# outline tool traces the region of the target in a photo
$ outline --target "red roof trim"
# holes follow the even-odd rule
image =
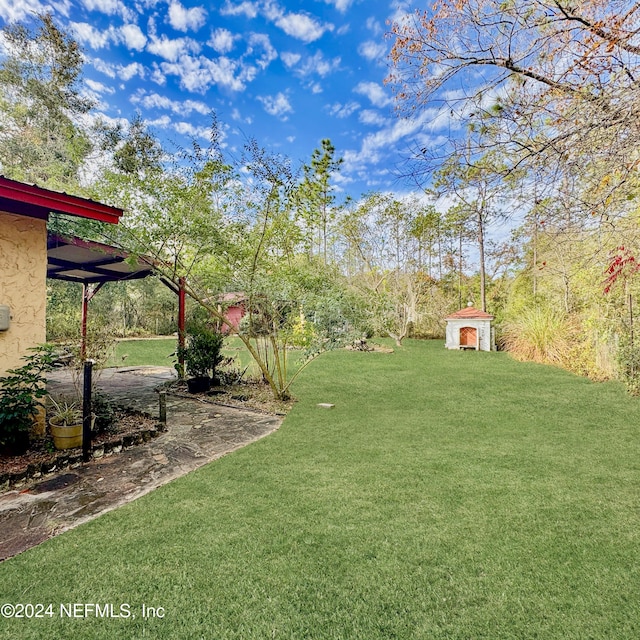
[[[87,199],[58,192],[19,182],[0,176],[0,209],[23,215],[30,215],[41,218],[50,212],[55,212],[116,224],[123,214],[123,210]]]
[[[467,307],[447,316],[446,320],[447,319],[485,319],[490,320],[494,318],[494,316],[473,307]]]

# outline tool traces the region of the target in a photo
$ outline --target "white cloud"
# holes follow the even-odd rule
[[[410,139],[426,146],[433,141],[431,133],[446,126],[449,117],[447,109],[426,109],[418,117],[392,120],[392,124],[364,137],[359,151],[348,151],[344,153],[345,167],[346,172],[356,171],[367,165],[378,163],[388,156],[390,151],[401,140]]]
[[[138,76],[142,78],[145,76],[145,69],[142,64],[135,62],[128,65],[119,65],[113,64],[99,58],[91,58],[89,61],[96,70],[110,78],[114,79],[118,78],[125,81],[129,80],[135,76]]]
[[[145,69],[143,65],[139,63],[135,62],[127,65],[118,65],[117,70],[117,74],[119,78],[125,81],[129,80],[134,77],[137,76],[141,78],[145,77]]]
[[[119,3],[118,0],[81,0],[81,4],[90,11],[98,11],[107,15],[113,15],[117,13]]]
[[[194,111],[203,115],[208,115],[211,110],[205,103],[189,99],[182,102],[173,100],[157,93],[149,93],[147,94],[143,91],[138,91],[135,95],[131,97],[132,104],[139,104],[146,108],[153,108],[169,110],[176,114],[189,115]]]
[[[174,75],[179,78],[181,87],[188,90],[203,93],[213,84],[234,91],[239,91],[245,88],[244,77],[235,75],[238,68],[238,63],[225,57],[212,60],[202,57],[195,58],[184,54],[176,63],[161,63],[161,70],[167,75]]]
[[[256,62],[259,67],[264,70],[270,63],[278,57],[278,55],[271,43],[268,34],[251,33],[249,37],[248,42],[249,46],[247,51],[247,55],[254,53],[254,48],[261,49],[263,52]]]
[[[96,29],[92,25],[85,23],[70,22],[69,26],[75,37],[78,42],[89,46],[94,50],[103,48],[108,46],[112,36],[112,32],[109,30],[105,31]]]
[[[235,39],[239,36],[235,36],[230,31],[224,28],[218,28],[212,32],[208,44],[216,51],[221,54],[229,53],[233,48]]]
[[[86,84],[90,89],[96,93],[101,94],[107,93],[108,94],[115,94],[115,89],[102,83],[90,79],[86,79]]]
[[[92,65],[96,70],[113,79],[117,78],[117,70],[116,66],[101,59],[97,58],[91,58],[90,61]]]
[[[168,115],[164,115],[159,118],[153,120],[149,120],[145,119],[145,124],[150,127],[167,128],[171,125],[172,122],[170,117]]]
[[[124,43],[127,48],[131,50],[142,51],[146,45],[147,39],[138,26],[134,24],[127,24],[120,27],[110,27],[105,30],[96,29],[93,25],[86,23],[70,22],[69,27],[73,33],[76,40],[81,44],[86,45],[95,50],[104,48],[109,46],[112,42],[117,44]]]
[[[50,3],[43,3],[38,0],[24,0],[17,2],[14,0],[0,0],[0,16],[8,23],[22,21],[34,13],[40,13],[44,12],[51,6]]]
[[[312,57],[306,59],[304,62],[296,71],[300,76],[308,76],[312,74],[316,74],[323,78],[340,67],[341,57],[336,57],[331,60],[326,60],[321,52],[317,51]]]
[[[230,16],[244,15],[248,18],[252,19],[256,17],[258,13],[257,3],[245,1],[235,6],[231,1],[227,0],[226,5],[219,11],[223,15],[232,15]]]
[[[189,38],[168,39],[164,34],[159,37],[152,35],[151,41],[146,48],[149,52],[159,56],[170,62],[176,62],[180,57],[190,53],[199,53],[200,49],[199,43]]]
[[[120,0],[81,0],[82,5],[89,11],[97,11],[106,15],[119,15],[128,20],[135,20],[135,14],[125,3]]]
[[[369,125],[381,126],[387,124],[387,119],[382,116],[378,111],[365,109],[359,113],[359,121],[364,124]]]
[[[380,35],[383,33],[383,29],[378,20],[373,17],[369,17],[366,21],[366,27],[375,35]]]
[[[142,51],[147,43],[147,37],[136,24],[126,24],[119,28],[119,33],[123,42],[128,49],[138,51]]]
[[[208,128],[204,127],[197,127],[190,123],[181,121],[172,124],[172,128],[179,134],[194,138],[200,138],[208,140],[210,132]]]
[[[353,1],[354,0],[324,0],[326,4],[334,5],[337,10],[342,13],[346,12],[349,8]]]
[[[330,114],[331,115],[341,119],[348,117],[353,113],[361,106],[356,101],[351,101],[345,104],[336,103],[327,107],[327,109]]]
[[[384,62],[387,52],[387,48],[384,43],[372,41],[367,41],[360,44],[358,48],[358,53],[367,60],[374,61]]]
[[[302,56],[300,54],[289,52],[281,52],[280,56],[285,65],[290,68],[296,65],[300,60]]]
[[[364,95],[376,106],[380,108],[390,105],[392,102],[392,97],[384,91],[383,87],[376,83],[372,82],[361,82],[354,88],[354,92]]]
[[[307,43],[313,42],[321,37],[328,30],[333,30],[333,25],[320,23],[314,18],[307,14],[297,13],[288,13],[276,17],[274,21],[277,27],[281,29],[288,35]]]
[[[284,93],[280,92],[274,96],[258,96],[258,100],[263,103],[264,109],[269,114],[280,118],[285,121],[288,118],[285,114],[294,112],[287,97]]]
[[[197,31],[205,23],[207,13],[203,7],[195,7],[188,9],[183,6],[178,0],[172,0],[169,5],[168,20],[172,27],[177,30],[184,32],[191,30]]]

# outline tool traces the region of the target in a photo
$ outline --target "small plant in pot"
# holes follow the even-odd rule
[[[83,416],[81,411],[75,402],[62,399],[56,401],[53,397],[49,396],[50,405],[49,410],[49,424],[56,449],[67,449],[82,446],[83,422]]]
[[[221,352],[224,339],[223,335],[204,326],[192,327],[187,336],[186,346],[178,349],[177,354],[179,358],[184,358],[184,363],[187,376],[187,385],[190,393],[195,393],[206,391],[210,388],[215,379],[216,369],[223,359]]]

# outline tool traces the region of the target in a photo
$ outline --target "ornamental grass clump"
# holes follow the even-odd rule
[[[506,322],[503,337],[505,348],[518,360],[563,366],[566,362],[572,347],[571,338],[571,325],[565,314],[545,307],[536,306],[532,308],[524,309],[516,319]]]

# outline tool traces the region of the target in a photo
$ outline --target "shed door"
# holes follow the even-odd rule
[[[477,329],[473,327],[462,327],[460,330],[460,338],[459,345],[464,346],[477,347]]]

